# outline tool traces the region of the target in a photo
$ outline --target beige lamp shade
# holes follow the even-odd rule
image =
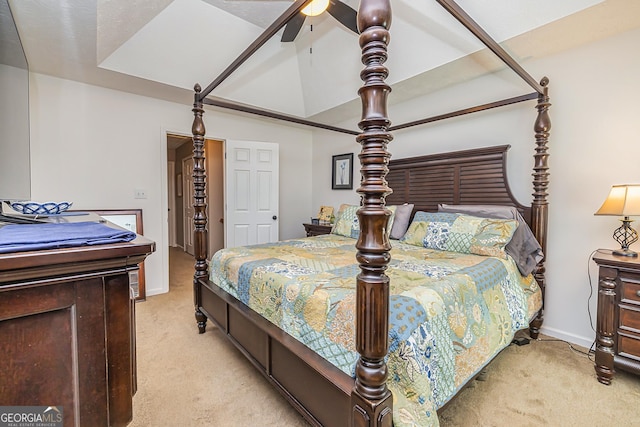
[[[595,214],[596,215],[637,216],[635,215],[640,215],[640,184],[634,184],[632,185],[616,185],[612,186],[611,191],[601,207]]]
[[[314,0],[301,10],[302,13],[307,16],[315,16],[319,15],[324,12],[327,8],[329,4],[329,0]]]

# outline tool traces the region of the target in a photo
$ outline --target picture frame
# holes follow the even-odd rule
[[[90,212],[96,214],[105,220],[131,231],[141,235],[143,234],[143,220],[142,209],[105,209],[103,210],[83,210],[83,212]],[[129,271],[130,286],[132,289],[136,301],[144,301],[146,297],[145,277],[144,262],[140,262],[138,271]]]
[[[349,154],[344,154],[332,156],[332,189],[353,189],[353,153],[347,153]]]
[[[324,206],[324,205],[320,207],[320,212],[319,210],[318,219],[319,223],[323,223],[327,224],[331,222],[331,218],[333,217],[333,212],[334,210],[332,206]]]

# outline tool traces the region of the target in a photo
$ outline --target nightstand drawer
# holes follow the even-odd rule
[[[638,310],[634,307],[628,307],[621,304],[619,312],[619,324],[620,329],[629,330],[640,334],[640,307]]]
[[[622,290],[621,293],[621,301],[627,303],[636,304],[640,305],[640,283],[636,282],[627,281],[627,277],[622,278],[621,285]]]
[[[634,337],[620,334],[618,338],[618,349],[617,353],[623,356],[632,358],[640,361],[640,337]]]

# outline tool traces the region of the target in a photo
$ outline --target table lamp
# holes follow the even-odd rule
[[[621,245],[621,249],[612,251],[614,255],[635,257],[639,256],[635,251],[629,250],[629,246],[638,240],[638,233],[630,225],[631,221],[628,216],[633,216],[640,215],[640,184],[632,185],[614,185],[605,201],[595,215],[614,215],[623,217],[621,226],[614,231],[613,238]]]

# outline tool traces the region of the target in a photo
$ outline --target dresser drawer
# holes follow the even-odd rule
[[[630,335],[624,334],[618,334],[618,345],[617,354],[640,361],[640,337],[635,337]]]
[[[621,301],[627,303],[640,305],[640,283],[625,276],[621,276]]]
[[[627,330],[640,334],[640,308],[622,305],[619,308],[619,325],[620,329]]]

